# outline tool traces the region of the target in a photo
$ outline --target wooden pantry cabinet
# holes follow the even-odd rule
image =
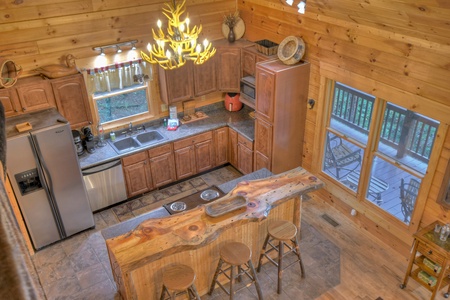
[[[277,55],[266,55],[262,53],[258,52],[255,45],[250,45],[252,46],[242,48],[241,53],[241,68],[242,72],[241,77],[251,76],[255,76],[256,72],[256,64],[260,62],[277,59]]]
[[[305,125],[309,80],[310,64],[303,61],[293,65],[285,65],[279,59],[256,63],[256,101],[255,106],[256,110],[254,159],[255,169],[264,167],[276,174],[301,166],[303,153],[303,141]]]
[[[177,141],[173,142],[177,177],[178,180],[189,177],[196,174],[210,169],[215,166],[214,157],[213,135],[211,131],[210,131]]]

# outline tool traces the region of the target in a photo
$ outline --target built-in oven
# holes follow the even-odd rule
[[[240,87],[241,95],[245,100],[249,101],[254,104],[255,102],[256,94],[255,81],[255,77],[253,76],[246,76],[241,79],[241,83]]]

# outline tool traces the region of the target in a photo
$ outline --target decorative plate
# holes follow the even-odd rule
[[[235,40],[239,40],[244,35],[245,31],[245,24],[244,22],[240,17],[234,28],[235,38]],[[228,38],[229,31],[229,27],[224,23],[222,25],[222,32],[225,38]]]

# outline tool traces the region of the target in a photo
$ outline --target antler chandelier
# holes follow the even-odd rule
[[[154,44],[147,44],[148,55],[141,50],[141,57],[145,60],[151,63],[156,63],[165,69],[171,69],[178,68],[184,65],[187,60],[191,60],[196,64],[202,64],[215,54],[216,50],[206,38],[201,45],[197,43],[198,37],[202,30],[202,25],[196,26],[190,28],[190,21],[187,16],[182,22],[180,18],[185,11],[185,0],[182,1],[181,5],[177,4],[175,0],[171,3],[165,3],[165,7],[163,7],[163,13],[168,19],[166,34],[163,32],[161,19],[157,23],[158,28],[156,31],[152,28]]]

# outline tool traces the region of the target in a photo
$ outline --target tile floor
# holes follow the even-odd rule
[[[94,214],[96,224],[95,229],[89,230],[47,247],[37,252],[32,258],[38,275],[47,299],[122,299],[116,290],[107,254],[105,243],[100,231],[105,228],[147,212],[169,202],[176,200],[212,185],[218,185],[236,178],[242,175],[231,166],[227,166],[208,173],[150,193],[138,198]],[[301,251],[307,274],[306,279],[301,279],[300,268],[294,265],[285,271],[283,294],[278,296],[276,292],[276,285],[277,273],[275,267],[268,264],[264,265],[259,276],[265,299],[313,299],[329,289],[339,283],[339,276],[331,274],[339,274],[340,262],[339,248],[325,238],[313,227],[303,221],[302,232]],[[237,299],[257,299],[254,287],[249,287],[239,293]],[[217,288],[212,296],[204,295],[201,299],[228,299],[224,292]]]

